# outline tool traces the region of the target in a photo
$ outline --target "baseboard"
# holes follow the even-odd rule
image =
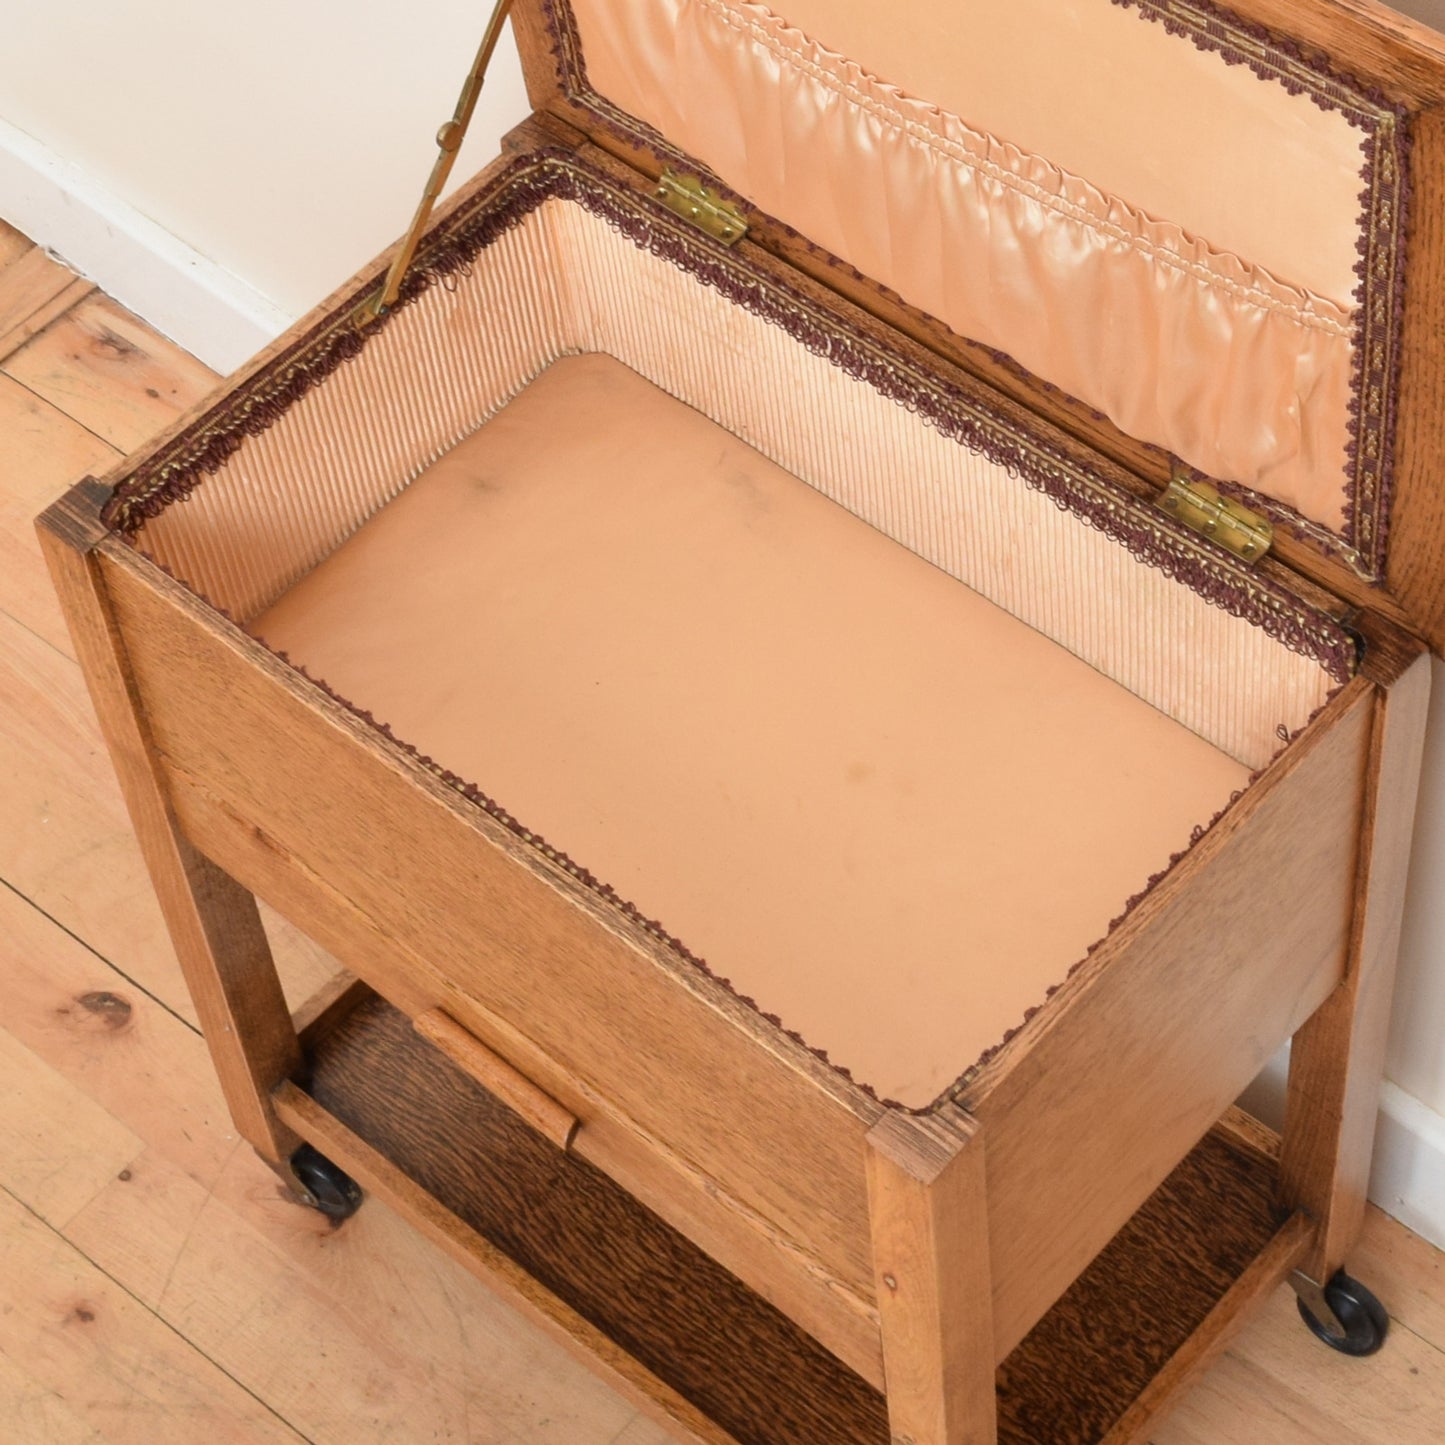
[[[0,121],[0,216],[213,369],[224,374],[236,368],[287,327],[294,318],[242,280],[199,253],[106,188],[80,168],[4,121]]]
[[[1383,1210],[1438,1247],[1445,1250],[1445,1117],[1389,1081],[1382,1085],[1369,1192],[1369,1198]],[[1271,1061],[1239,1100],[1242,1107],[1277,1131],[1283,1129],[1289,1052],[1287,1046]]]
[[[1382,1090],[1369,1197],[1391,1215],[1439,1248],[1445,1249],[1445,1117],[1388,1081]]]

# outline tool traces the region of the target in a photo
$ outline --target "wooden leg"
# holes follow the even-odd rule
[[[1281,1193],[1287,1206],[1305,1209],[1317,1222],[1317,1237],[1301,1272],[1316,1285],[1324,1285],[1341,1269],[1362,1228],[1380,1083],[1383,1072],[1396,958],[1430,684],[1430,661],[1428,655],[1417,657],[1378,695],[1365,786],[1365,815],[1351,953],[1344,981],[1295,1036],[1291,1054],[1281,1168]]]
[[[868,1180],[871,1228],[891,1437],[895,1445],[993,1445],[997,1438],[991,1280],[982,1136],[975,1122],[960,1110],[949,1108],[930,1118],[888,1113],[868,1134]]]
[[[81,484],[46,512],[37,525],[40,537],[126,802],[236,1127],[267,1161],[281,1168],[301,1141],[274,1116],[271,1091],[300,1065],[299,1045],[253,896],[197,852],[177,829],[138,706],[121,641],[113,621],[94,549],[106,534],[97,517],[105,491],[93,482]]]

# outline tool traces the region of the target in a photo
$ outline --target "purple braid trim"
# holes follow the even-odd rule
[[[879,340],[691,231],[654,202],[625,191],[588,166],[557,152],[542,152],[520,161],[430,242],[410,274],[395,312],[414,303],[426,290],[464,270],[479,252],[550,197],[570,200],[595,213],[640,247],[691,273],[695,279],[788,333],[800,344],[920,417],[948,437],[988,458],[1124,546],[1136,557],[1326,668],[1340,682],[1354,670],[1354,647],[1346,633],[1325,615],[1300,603],[1286,588],[1250,570],[1090,470],[1087,452],[1058,433],[997,412],[982,395],[942,381]],[[348,324],[350,301],[329,318],[120,485],[106,510],[114,529],[133,533],[171,502],[183,498],[252,436],[274,424],[286,410],[381,331],[388,319],[361,335]]]
[[[928,1105],[914,1107],[885,1097],[787,1024],[716,971],[657,920],[652,919],[610,885],[526,827],[482,789],[421,752],[368,710],[348,699],[285,652],[269,645],[260,635],[251,633],[233,616],[158,560],[146,560],[336,704],[387,740],[392,746],[472,803],[547,860],[618,911],[641,930],[669,949],[871,1100],[888,1109],[917,1116],[927,1115],[959,1096],[1075,976],[1122,923],[1231,810],[1287,748],[1308,729],[1340,691],[1337,687],[1302,726],[1291,732],[1280,726],[1281,745],[1268,764],[1252,773],[1244,789],[1236,791],[1208,823],[1193,828],[1188,846],[1172,854],[1166,866],[1151,876],[1143,888],[1131,897],[1105,932],[1068,971],[1063,979],[1048,988],[1042,1002],[1027,1009],[1019,1024],[1010,1029]]]
[[[446,284],[465,271],[473,257],[522,220],[549,193],[547,185],[527,185],[543,162],[570,154],[564,150],[543,150],[516,160],[468,206],[431,232],[404,280],[397,303],[387,315],[363,333],[350,322],[353,312],[380,282],[380,272],[358,285],[342,304],[118,484],[101,517],[112,530],[132,535],[174,502],[184,500],[207,475],[213,475],[251,438],[264,433],[315,387],[363,350],[371,336],[379,333],[395,313],[406,308],[438,282]]]
[[[1026,1010],[1019,1024],[1008,1030],[999,1042],[985,1051],[925,1112],[938,1108],[942,1103],[959,1098],[977,1078],[986,1066],[1005,1051],[1052,999],[1058,995],[1103,945],[1155,889],[1232,810],[1288,748],[1320,717],[1342,690],[1343,684],[1330,692],[1303,725],[1291,730],[1281,723],[1276,731],[1281,745],[1264,766],[1252,772],[1244,787],[1232,793],[1229,800],[1206,824],[1196,825],[1185,848],[1172,854],[1166,866],[1150,876],[1143,888],[1128,899],[1120,913],[1110,923],[1104,935],[1090,946],[1083,957],[1071,967],[1065,977],[1046,990],[1043,1002]]]

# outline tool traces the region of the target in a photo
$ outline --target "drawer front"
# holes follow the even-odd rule
[[[736,1203],[735,1217],[776,1238],[770,1269],[787,1253],[786,1274],[808,1281],[806,1294],[828,1300],[854,1339],[873,1297],[864,1172],[864,1135],[881,1110],[804,1050],[309,685],[258,645],[219,624],[204,605],[128,550],[105,556],[106,577],[144,711],[181,823],[199,846],[411,1013],[439,1003],[495,1048],[498,1028],[534,1057],[509,1059],[596,1130],[601,1116],[640,1197],[664,1214],[681,1210],[662,1196],[715,1196]],[[729,1213],[725,1202],[705,1211],[714,1218]]]

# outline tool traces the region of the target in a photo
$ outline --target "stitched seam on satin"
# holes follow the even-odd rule
[[[1407,110],[1377,90],[1333,69],[1326,58],[1237,15],[1214,0],[1110,0],[1232,64],[1245,64],[1260,78],[1307,97],[1321,109],[1339,112],[1362,133],[1363,165],[1356,293],[1356,326],[1349,420],[1344,523],[1340,533],[1319,537],[1316,528],[1271,498],[1262,509],[1287,528],[1314,541],[1328,555],[1339,556],[1374,585],[1383,583],[1394,486],[1395,438],[1401,381],[1407,220],[1411,188]]]
[[[769,29],[763,20],[746,18],[722,0],[695,0],[721,23],[749,36],[779,59],[814,77],[823,86],[931,152],[942,154],[1088,229],[1093,230],[1255,308],[1289,317],[1300,326],[1348,341],[1354,332],[1351,320],[1337,320],[1273,293],[1265,282],[1244,282],[1215,270],[1205,261],[1183,255],[1166,242],[1153,240],[999,163],[986,154],[990,146],[1004,144],[995,136],[975,130],[955,115],[923,102],[916,102],[960,129],[978,149],[909,118],[902,109],[862,87],[829,66],[829,59],[844,67],[852,64],[841,56],[834,56],[775,16],[779,29]],[[1022,157],[1084,187],[1098,188],[1038,155],[1014,147]],[[1119,197],[1098,192],[1136,218],[1141,228],[1155,223]],[[1258,273],[1263,269],[1230,252],[1231,257],[1241,268]],[[1304,290],[1269,275],[1272,284],[1295,291]],[[1309,296],[1313,303],[1334,306],[1327,298]],[[796,44],[787,33],[798,35]]]

